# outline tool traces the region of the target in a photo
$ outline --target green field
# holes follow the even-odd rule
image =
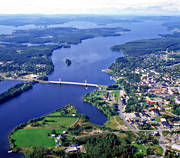
[[[118,97],[119,95],[120,90],[119,92],[119,90],[115,90],[114,93],[115,97]]]
[[[120,117],[118,116],[113,116],[115,117],[111,117],[107,122],[106,121],[104,125],[107,127],[114,129],[119,129],[117,128],[121,125],[125,125],[124,124]]]
[[[158,145],[153,145],[155,146],[151,146],[151,147],[154,151],[160,155],[164,154],[163,153],[163,148],[162,147]]]
[[[55,139],[52,137],[48,137],[48,133],[50,133],[53,131],[50,129],[22,129],[17,131],[12,135],[12,139],[16,140],[15,145],[22,147],[34,147],[38,146],[47,147],[52,147],[56,145],[55,143]]]
[[[147,146],[146,146],[142,144],[132,144],[137,148],[138,152],[142,153],[145,155],[146,155]],[[142,152],[140,152],[140,151],[141,151]]]
[[[111,117],[107,122],[106,121],[104,125],[109,128],[116,129],[117,129],[118,125],[116,121],[115,122],[114,117]]]
[[[158,117],[154,119],[157,121],[160,122],[160,117]]]
[[[74,124],[79,119],[79,115],[77,113],[77,109],[74,107],[70,105],[66,107],[51,113],[41,118],[34,119],[29,121],[28,122],[24,127],[18,127],[18,129],[16,129],[11,133],[9,138],[12,146],[12,143],[16,146],[24,148],[41,146],[42,147],[52,147],[56,146],[55,138],[50,135],[55,132],[53,132],[54,130],[57,135],[61,134]],[[71,116],[74,114],[76,116]]]
[[[41,121],[38,122],[39,124],[45,127],[48,127],[55,128],[55,129],[60,127],[61,126],[65,128],[67,128],[71,126],[78,118],[79,117],[70,117],[66,116],[68,117],[58,116],[54,116],[56,117],[47,117]],[[44,124],[44,125],[41,124],[45,123]]]
[[[120,125],[124,125],[124,123],[122,119],[118,116],[115,116],[115,117],[117,121]]]

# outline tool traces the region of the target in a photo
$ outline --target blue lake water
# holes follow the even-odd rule
[[[126,32],[124,35],[117,37],[102,37],[91,39],[84,40],[81,44],[74,45],[70,48],[64,48],[53,51],[52,59],[55,66],[55,70],[49,77],[50,80],[57,80],[60,78],[65,81],[76,81],[83,82],[84,80],[88,80],[88,82],[106,85],[112,84],[113,82],[108,74],[101,72],[102,69],[108,68],[113,61],[118,57],[123,55],[120,53],[110,51],[110,47],[116,44],[121,44],[130,41],[138,39],[144,39],[153,38],[157,37],[159,33],[168,33],[167,29],[162,26],[160,22],[138,22],[140,23],[114,24],[114,26],[122,26],[131,30],[130,32]],[[38,117],[51,112],[67,104],[74,104],[78,108],[79,112],[87,115],[93,123],[102,124],[106,121],[106,117],[96,108],[87,103],[83,103],[81,99],[83,95],[90,91],[91,91],[95,88],[91,88],[85,89],[84,87],[67,85],[67,86],[54,85],[42,84],[36,84],[33,89],[29,91],[24,93],[20,96],[0,105],[0,158],[13,157],[20,157],[16,154],[6,154],[9,149],[8,142],[8,137],[9,133],[13,128],[19,124],[27,121],[35,117]],[[0,83],[0,91],[3,91],[7,89],[16,82],[12,81],[10,84],[10,81],[4,81]],[[66,58],[70,58],[72,62],[71,66],[67,67],[65,63]]]
[[[19,81],[0,81],[0,94],[6,91],[10,88],[18,83],[22,83]]]

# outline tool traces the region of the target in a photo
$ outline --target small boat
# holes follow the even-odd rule
[[[9,150],[8,153],[12,153],[13,151],[14,150]]]

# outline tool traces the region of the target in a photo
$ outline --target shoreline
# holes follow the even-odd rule
[[[113,71],[112,70],[107,68],[108,69],[102,69],[101,71],[109,74]]]
[[[53,48],[52,49],[49,53],[51,55],[46,56],[49,57],[52,64],[50,64],[52,67],[52,69],[43,76],[47,76],[48,78],[48,75],[52,74],[54,71],[54,65],[52,61],[52,56],[53,52],[59,49],[65,48],[69,49],[67,48],[71,48],[71,45],[77,45],[81,44],[84,40],[92,39],[102,37],[106,38],[107,37],[111,37],[122,36],[122,34],[117,34],[113,35],[109,35],[105,36],[107,35],[102,35],[93,37],[81,38],[80,37],[79,42],[73,42],[67,43],[68,47],[65,47],[67,46],[63,44],[65,43],[57,43],[53,45],[53,44],[51,45],[55,47]],[[24,43],[20,43],[21,42],[17,43],[9,43],[9,45],[14,44],[24,45],[22,44]],[[124,32],[130,31],[132,30],[124,29]],[[41,43],[43,44],[39,44],[41,46],[46,45],[45,43]],[[0,81],[7,80],[3,78],[2,78],[2,80],[0,80]],[[39,43],[28,43],[31,44],[37,44]],[[106,69],[105,70],[106,72]]]

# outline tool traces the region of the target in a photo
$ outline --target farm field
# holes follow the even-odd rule
[[[59,135],[61,134],[73,125],[79,118],[77,115],[77,110],[72,106],[67,106],[69,107],[58,110],[43,117],[36,119],[31,120],[25,125],[19,127],[12,132],[10,136],[10,140],[14,142],[14,145],[19,147],[26,148],[39,146],[44,147],[52,147],[56,146],[55,137],[51,135],[54,135],[52,134]]]

